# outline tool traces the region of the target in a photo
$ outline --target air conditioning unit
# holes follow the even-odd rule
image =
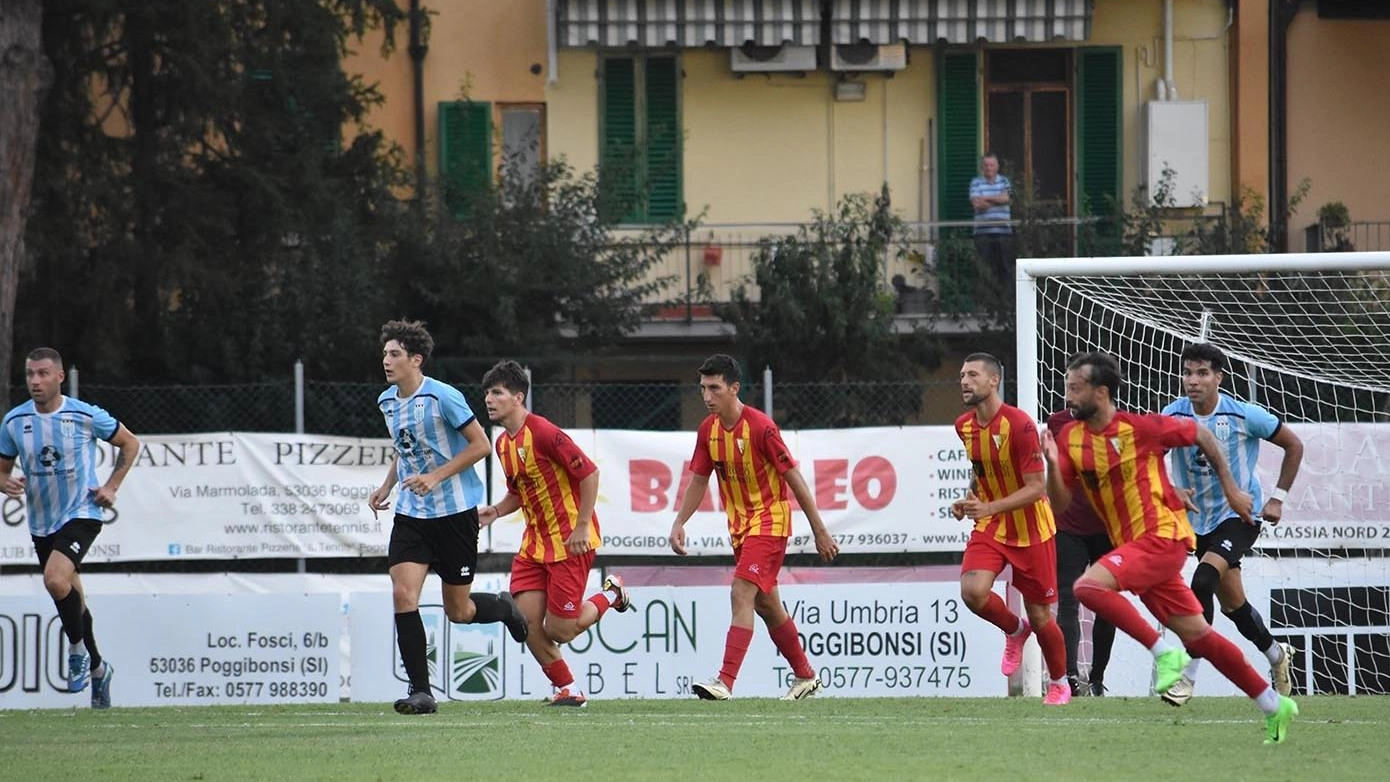
[[[812,46],[785,45],[781,46],[763,46],[746,44],[740,47],[731,49],[731,69],[735,72],[803,72],[816,70],[816,49]]]
[[[831,70],[836,71],[896,71],[905,69],[907,62],[907,46],[902,42],[888,45],[858,44],[842,44],[834,45],[831,50]]]

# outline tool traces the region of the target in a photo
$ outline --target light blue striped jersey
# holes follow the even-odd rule
[[[1212,432],[1222,447],[1237,484],[1252,495],[1256,513],[1263,505],[1263,497],[1256,470],[1260,441],[1274,436],[1282,425],[1273,414],[1258,405],[1236,400],[1220,393],[1215,409],[1210,416],[1196,416],[1190,399],[1182,397],[1169,404],[1162,412],[1169,416],[1192,418],[1199,424]],[[1195,447],[1173,448],[1171,476],[1176,486],[1195,489],[1194,501],[1198,509],[1195,513],[1188,512],[1196,534],[1209,534],[1223,521],[1236,516],[1227,503],[1218,479],[1205,456]]]
[[[52,413],[39,413],[32,399],[8,411],[0,425],[0,456],[15,460],[25,476],[26,514],[31,535],[38,537],[52,535],[68,522],[77,519],[103,520],[103,509],[94,503],[94,491],[104,483],[97,475],[98,440],[110,440],[119,429],[119,424],[105,409],[62,395],[60,408]]]
[[[1012,227],[1006,224],[980,225],[981,221],[1008,221],[1012,218],[1010,204],[994,204],[985,210],[973,213],[976,224],[974,234],[1012,234]],[[969,198],[982,196],[996,196],[1010,193],[1011,184],[1006,177],[996,174],[994,181],[990,182],[981,176],[973,178],[970,185]]]
[[[390,386],[379,397],[377,402],[397,451],[397,476],[400,481],[435,470],[467,448],[467,440],[460,430],[476,418],[462,393],[452,386],[426,377],[412,397],[400,398],[397,385]],[[443,481],[424,497],[403,488],[399,493],[395,508],[397,514],[423,519],[438,518],[462,512],[478,506],[483,501],[484,489],[473,465]]]

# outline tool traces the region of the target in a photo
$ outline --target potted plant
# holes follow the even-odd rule
[[[1318,223],[1308,228],[1308,250],[1318,252],[1343,252],[1353,250],[1349,235],[1351,221],[1348,208],[1341,201],[1324,204],[1318,211]]]

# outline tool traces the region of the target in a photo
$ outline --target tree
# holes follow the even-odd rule
[[[399,153],[363,124],[368,108],[381,100],[374,88],[342,72],[343,55],[369,28],[384,27],[388,44],[403,13],[392,0],[49,0],[44,21],[44,48],[55,65],[54,87],[43,104],[32,219],[26,236],[37,262],[23,280],[20,307],[25,338],[58,344],[72,360],[106,381],[227,381],[282,376],[295,358],[304,355],[312,374],[336,376],[374,351],[376,327],[384,313],[382,262],[402,207],[390,191],[405,176]]]
[[[738,348],[749,371],[771,367],[778,382],[831,381],[841,384],[833,399],[807,399],[803,405],[784,389],[777,392],[779,400],[786,400],[787,425],[842,425],[867,422],[901,420],[920,407],[921,393],[913,369],[934,367],[940,359],[938,343],[928,331],[895,334],[895,304],[883,274],[890,254],[904,255],[902,222],[892,214],[887,187],[875,198],[860,193],[845,197],[833,213],[816,212],[813,221],[792,235],[762,240],[754,256],[751,284],[757,287],[757,300],[748,283],[734,287],[729,304],[715,304],[715,313],[736,328]],[[904,381],[900,394],[854,387],[856,381]]]
[[[38,109],[52,79],[51,68],[41,46],[42,0],[8,0],[0,10],[0,107],[0,173],[0,233],[0,368],[6,368],[0,386],[8,400],[10,375],[8,371],[12,358],[16,299],[20,269],[25,259],[25,229],[29,212],[39,126]]]

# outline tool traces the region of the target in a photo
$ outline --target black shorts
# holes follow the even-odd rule
[[[1217,554],[1225,560],[1230,568],[1239,568],[1242,557],[1250,551],[1259,536],[1261,529],[1258,524],[1249,524],[1238,518],[1229,518],[1222,522],[1210,533],[1197,536],[1196,555],[1199,560],[1209,551]]]
[[[463,512],[433,519],[420,519],[399,514],[395,516],[388,549],[388,566],[405,562],[429,564],[445,583],[456,585],[472,584],[476,568],[480,525],[476,507]]]
[[[79,571],[81,563],[102,528],[102,521],[87,519],[73,519],[66,523],[50,536],[31,536],[41,568],[45,567],[51,553],[55,550],[59,551],[72,561]]]

